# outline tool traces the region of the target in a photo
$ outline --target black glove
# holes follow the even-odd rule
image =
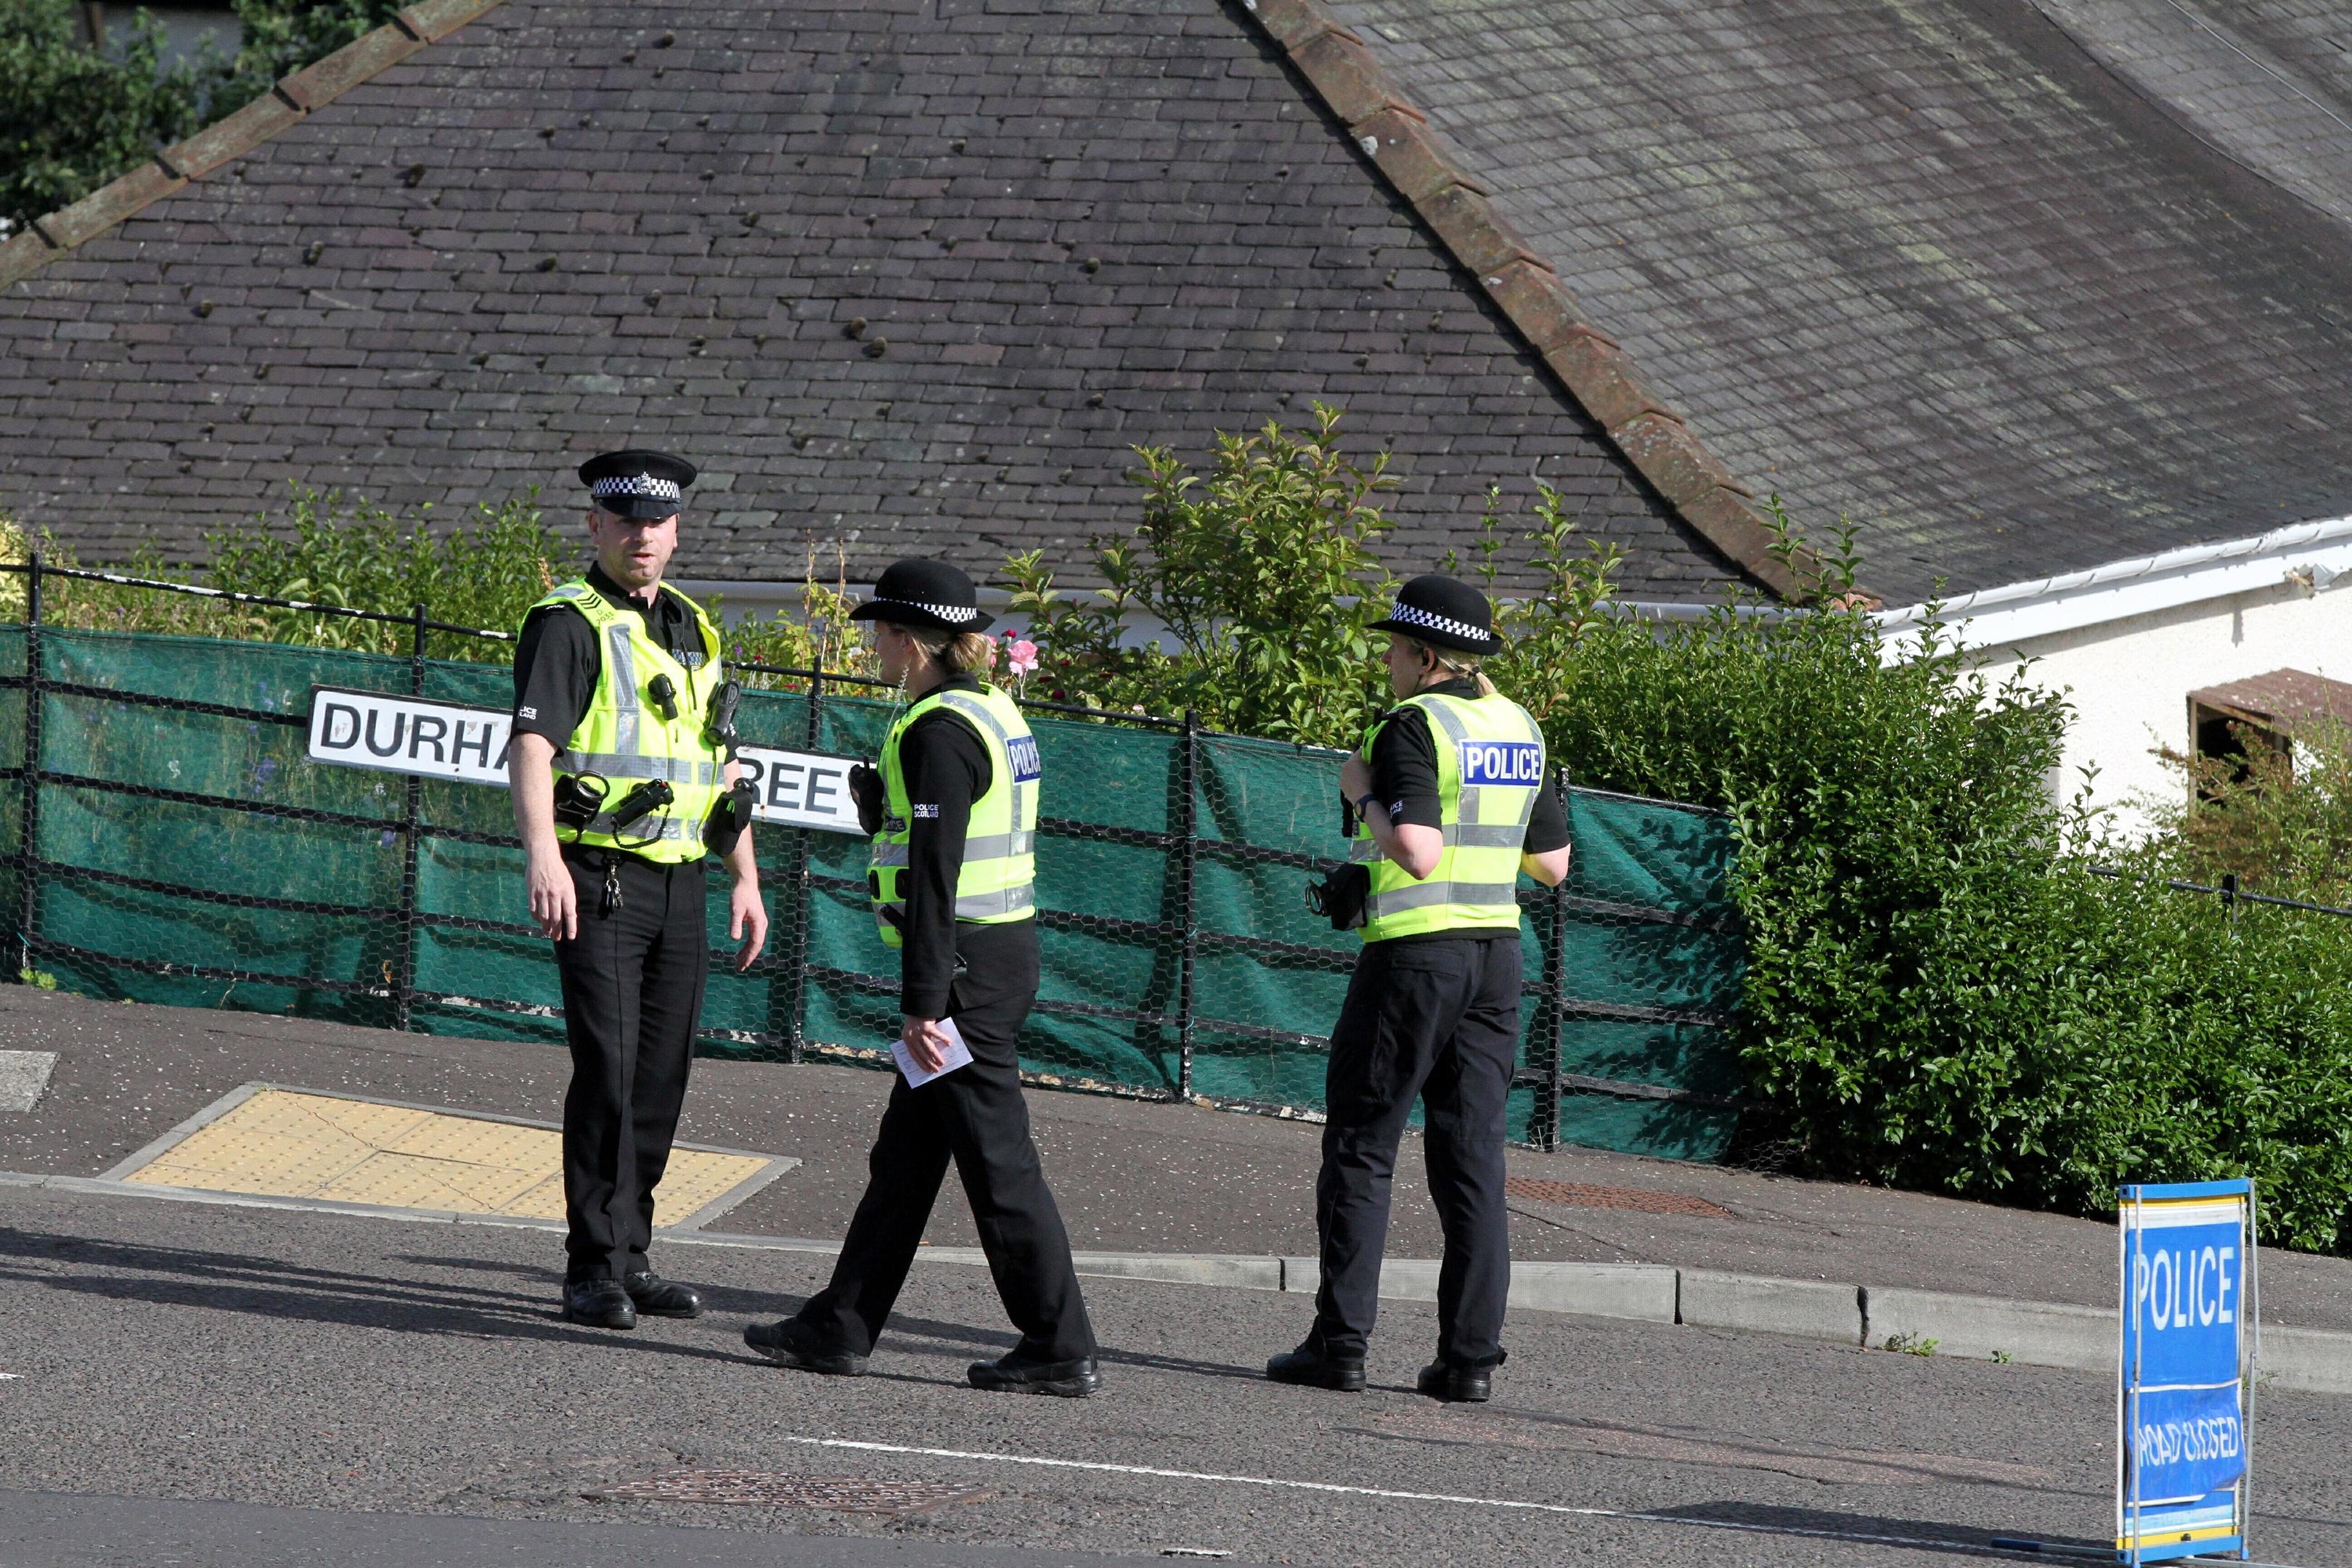
[[[1352,862],[1337,868],[1318,882],[1309,882],[1305,891],[1306,905],[1314,913],[1327,917],[1335,931],[1358,929],[1366,923],[1370,888],[1369,868]]]
[[[848,789],[856,806],[861,827],[869,837],[879,831],[887,816],[887,793],[883,778],[877,770],[861,762],[853,764],[848,773]]]

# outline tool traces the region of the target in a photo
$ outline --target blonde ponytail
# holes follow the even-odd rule
[[[1477,658],[1473,656],[1408,638],[1412,647],[1428,652],[1436,666],[1449,679],[1468,679],[1475,681],[1480,697],[1495,696],[1498,689],[1483,670]]]
[[[929,657],[938,661],[952,674],[975,674],[984,678],[992,672],[995,660],[995,644],[986,634],[978,632],[953,633],[937,628],[909,628],[908,634]]]

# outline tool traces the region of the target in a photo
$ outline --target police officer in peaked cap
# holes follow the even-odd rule
[[[568,1321],[604,1328],[633,1329],[639,1315],[694,1318],[702,1309],[695,1290],[655,1273],[648,1257],[656,1194],[670,1152],[688,1079],[708,966],[704,859],[721,858],[731,879],[730,935],[740,941],[736,967],[749,968],[768,933],[748,826],[751,800],[733,761],[733,711],[739,689],[724,677],[719,628],[698,605],[661,581],[676,549],[693,465],[666,453],[630,449],[594,457],[577,470],[591,497],[586,521],[595,562],[583,577],[552,589],[530,610],[518,642],[509,771],[530,913],[555,945],[573,1075],[564,1103],[562,1148],[568,1260],[562,1307]]]
[[[869,889],[880,942],[901,954],[902,1044],[919,1068],[936,1072],[947,1059],[951,1021],[971,1059],[918,1086],[895,1079],[869,1159],[870,1177],[828,1285],[790,1319],[746,1329],[745,1342],[784,1365],[818,1373],[861,1375],[916,1254],[950,1158],[965,1191],[1001,1301],[1023,1337],[1007,1356],[971,1365],[968,1380],[978,1388],[1084,1398],[1099,1387],[1094,1340],[1061,1217],[1045,1181],[1020,1084],[1016,1037],[1036,997],[1040,959],[1034,916],[1034,840],[1042,778],[1035,742],[1013,700],[984,681],[995,658],[971,579],[948,563],[910,559],[890,565],[856,616],[872,621],[881,674],[900,685],[904,707],[886,733],[878,773],[860,767],[851,780],[872,845]]]
[[[1436,1359],[1419,1374],[1418,1389],[1443,1401],[1486,1401],[1498,1363],[1509,1268],[1505,1202],[1505,1114],[1519,1037],[1522,969],[1517,879],[1523,870],[1548,886],[1565,877],[1570,854],[1562,805],[1550,784],[1544,740],[1535,720],[1480,673],[1478,659],[1500,650],[1487,600],[1470,585],[1432,574],[1407,582],[1376,628],[1391,633],[1384,660],[1397,706],[1380,718],[1341,770],[1340,785],[1358,819],[1349,868],[1334,880],[1335,924],[1358,923],[1363,943],[1331,1041],[1317,1211],[1321,1271],[1314,1323],[1303,1345],[1267,1363],[1270,1379],[1352,1392],[1364,1388],[1398,1147],[1415,1098],[1424,1102],[1426,1169],[1444,1234]]]

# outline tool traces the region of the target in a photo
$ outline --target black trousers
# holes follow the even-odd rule
[[[1397,1150],[1415,1097],[1425,1105],[1424,1143],[1430,1186],[1445,1237],[1439,1281],[1440,1358],[1462,1366],[1497,1363],[1509,1277],[1504,1163],[1505,1115],[1520,1026],[1521,952],[1516,937],[1368,942],[1360,957],[1333,1037],[1327,1082],[1328,1116],[1317,1192],[1321,1270],[1314,1336],[1332,1360],[1361,1360],[1373,1327]]]
[[[896,1075],[869,1161],[870,1183],[856,1209],[829,1283],[796,1314],[827,1347],[866,1355],[879,1338],[915,1257],[950,1159],[958,1169],[1000,1299],[1022,1337],[1015,1354],[1034,1362],[1065,1362],[1094,1354],[1096,1344],[1072,1262],[1066,1228],[1043,1173],[1018,1076],[1016,1036],[1034,1002],[1040,971],[1033,921],[1010,925],[958,927],[960,967],[950,990],[950,1013],[973,1056],[972,1063],[913,1089]]]
[[[593,850],[566,849],[578,901],[578,936],[555,942],[573,1073],[564,1103],[563,1159],[568,1237],[567,1279],[613,1279],[646,1268],[656,1188],[667,1166],[686,1089],[708,966],[704,868],[699,862],[670,867]],[[604,910],[607,861],[617,868],[618,906]]]

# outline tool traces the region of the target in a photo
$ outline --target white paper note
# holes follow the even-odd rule
[[[916,1061],[903,1039],[893,1041],[892,1050],[898,1068],[910,1088],[920,1088],[934,1079],[970,1064],[972,1059],[971,1052],[953,1020],[949,1018],[938,1021],[948,1040],[944,1064],[937,1072],[926,1070]]]

